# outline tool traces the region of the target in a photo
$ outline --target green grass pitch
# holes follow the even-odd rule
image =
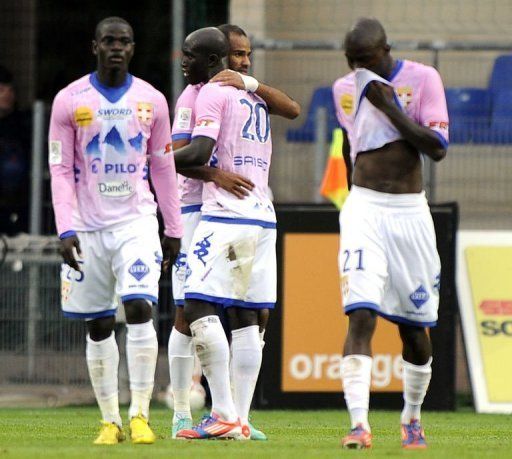
[[[512,417],[503,415],[478,415],[470,411],[454,412],[427,412],[422,415],[429,445],[428,451],[404,451],[400,450],[399,413],[388,411],[372,411],[370,419],[373,428],[374,444],[372,451],[347,451],[340,448],[340,438],[346,432],[348,417],[346,411],[254,411],[253,423],[268,434],[269,442],[201,441],[178,441],[170,439],[170,426],[171,412],[158,405],[152,411],[151,424],[159,439],[152,445],[132,445],[129,441],[113,446],[92,446],[98,428],[99,411],[93,407],[33,409],[0,409],[0,458],[152,458],[242,458],[292,458],[296,459],[353,457],[358,456],[382,458],[407,457],[464,459],[469,458],[512,458]]]

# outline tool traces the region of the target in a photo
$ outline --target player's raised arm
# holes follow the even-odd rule
[[[447,144],[438,136],[436,132],[429,128],[416,123],[399,108],[393,101],[393,88],[378,82],[372,82],[369,86],[366,96],[371,103],[385,114],[406,140],[414,146],[419,151],[426,154],[435,161],[440,161],[446,156]]]

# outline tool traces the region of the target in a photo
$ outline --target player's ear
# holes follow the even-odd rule
[[[208,56],[208,66],[210,67],[214,67],[218,65],[221,60],[219,56],[219,55],[213,53]]]
[[[92,40],[91,47],[93,55],[97,56],[98,50],[97,52],[98,45],[96,41],[97,40]]]

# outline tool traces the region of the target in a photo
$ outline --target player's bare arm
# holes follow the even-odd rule
[[[250,191],[254,188],[253,182],[246,178],[238,174],[203,165],[195,167],[181,168],[177,167],[177,172],[189,178],[201,180],[205,182],[213,182],[219,187],[231,193],[241,200],[248,195]],[[173,152],[189,144],[189,140],[185,139],[181,139],[173,142]]]
[[[428,128],[417,124],[413,121],[401,110],[396,105],[393,100],[393,88],[375,81],[370,83],[366,96],[373,105],[387,115],[390,120],[400,132],[406,140],[414,146],[419,151],[426,154],[435,161],[441,161],[446,155],[446,149],[442,144],[435,132]]]
[[[164,235],[161,241],[162,251],[162,258],[163,256],[162,265],[162,269],[165,273],[169,268],[175,261],[179,253],[181,245],[181,240],[178,238],[169,237]]]
[[[244,75],[229,69],[226,69],[214,76],[209,82],[218,83],[224,86],[232,86],[238,89],[244,89],[253,92],[262,98],[267,104],[270,113],[290,119],[295,119],[300,115],[301,109],[299,104],[283,92],[266,84],[259,82],[252,77]]]
[[[347,180],[348,189],[350,190],[352,185],[352,177],[353,167],[350,155],[350,144],[346,130],[342,129],[343,134],[343,138],[342,153],[346,168]]]
[[[61,239],[60,244],[59,251],[65,263],[75,270],[78,271],[82,271],[79,264],[75,257],[75,250],[80,257],[82,254],[78,237],[75,235],[71,235],[71,236]]]

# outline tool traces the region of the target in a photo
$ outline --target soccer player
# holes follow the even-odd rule
[[[169,361],[170,375],[174,404],[172,435],[174,439],[178,431],[192,426],[190,407],[190,376],[194,369],[192,342],[189,328],[183,316],[184,295],[183,288],[187,267],[187,253],[193,233],[201,217],[201,212],[203,181],[179,175],[180,196],[182,204],[182,215],[185,231],[179,256],[173,268],[173,295],[177,306],[174,326],[169,341]],[[248,75],[252,50],[250,42],[244,30],[235,25],[225,24],[218,27],[224,34],[229,42],[228,68],[215,75],[211,81],[243,90],[249,85],[264,99],[271,112],[292,120],[300,114],[300,105],[281,91],[259,82]],[[198,74],[196,65],[184,66],[186,78],[190,82],[177,101],[172,131],[173,151],[189,143],[195,122],[195,113],[194,104],[201,88],[208,80],[208,74]],[[215,158],[210,164],[214,167],[202,172],[210,175],[202,178],[211,181],[240,198],[244,198],[252,188],[253,184],[239,175],[216,168]],[[243,360],[235,359],[236,364],[234,368],[235,405],[239,410],[245,403],[241,399],[236,383],[243,384],[243,377],[238,377]],[[263,347],[263,337],[269,314],[268,308],[257,309],[260,339]],[[249,423],[252,440],[266,440],[266,435]],[[196,380],[193,385],[193,390],[198,390]]]
[[[433,223],[422,185],[422,153],[438,162],[445,157],[448,144],[448,118],[443,86],[440,76],[434,68],[415,62],[392,59],[384,28],[376,19],[362,18],[356,22],[345,38],[345,55],[352,70],[363,68],[375,73],[359,101],[355,100],[356,74],[352,72],[336,81],[332,87],[339,121],[345,133],[344,156],[352,183],[350,193],[340,215],[341,241],[339,261],[344,308],[349,318],[349,328],[345,343],[342,371],[345,397],[351,420],[351,432],[341,441],[345,448],[370,448],[372,439],[368,418],[369,394],[372,367],[371,342],[378,315],[397,324],[403,344],[403,364],[404,406],[401,416],[403,448],[426,448],[425,436],[420,421],[420,411],[431,377],[432,347],[426,328],[436,325],[439,294],[440,266]],[[396,133],[395,139],[385,137],[383,126],[387,123],[387,129]],[[397,106],[395,94],[401,102]]]
[[[188,255],[189,272],[185,285],[185,318],[191,329],[193,343],[210,386],[212,397],[212,413],[197,426],[178,432],[177,438],[209,438],[214,437],[249,438],[248,413],[261,363],[261,349],[257,309],[273,307],[276,295],[275,214],[268,192],[268,174],[271,152],[270,124],[267,106],[263,99],[251,92],[215,83],[207,83],[201,90],[196,101],[196,121],[190,144],[174,152],[177,169],[205,164],[212,156],[220,169],[237,173],[250,179],[255,186],[244,199],[239,199],[209,182],[204,184],[202,216],[191,243]],[[194,68],[208,80],[222,70],[229,45],[223,33],[213,27],[192,32],[183,45],[184,69]],[[236,411],[230,389],[228,341],[215,311],[217,303],[226,308],[232,332],[233,367],[237,366],[236,359],[243,359],[244,384],[239,386],[240,398],[244,400],[243,409]]]
[[[158,284],[162,266],[166,268],[173,262],[179,251],[182,228],[174,162],[170,150],[170,125],[167,103],[163,95],[146,82],[131,75],[127,70],[134,51],[133,27],[120,17],[108,17],[97,24],[92,50],[97,59],[97,70],[79,79],[60,91],[53,102],[49,135],[49,158],[53,204],[64,263],[62,269],[62,308],[66,317],[86,319],[87,330],[86,355],[90,378],[102,416],[102,428],[94,443],[102,445],[115,444],[124,439],[118,403],[118,370],[119,354],[113,331],[116,310],[113,300],[116,293],[123,301],[127,323],[127,357],[131,394],[129,413],[132,443],[146,444],[155,442],[155,436],[148,424],[150,399],[152,395],[158,348],[157,337],[152,321],[152,305],[158,302]],[[163,240],[159,241],[156,204],[148,182],[149,172],[165,225]]]

